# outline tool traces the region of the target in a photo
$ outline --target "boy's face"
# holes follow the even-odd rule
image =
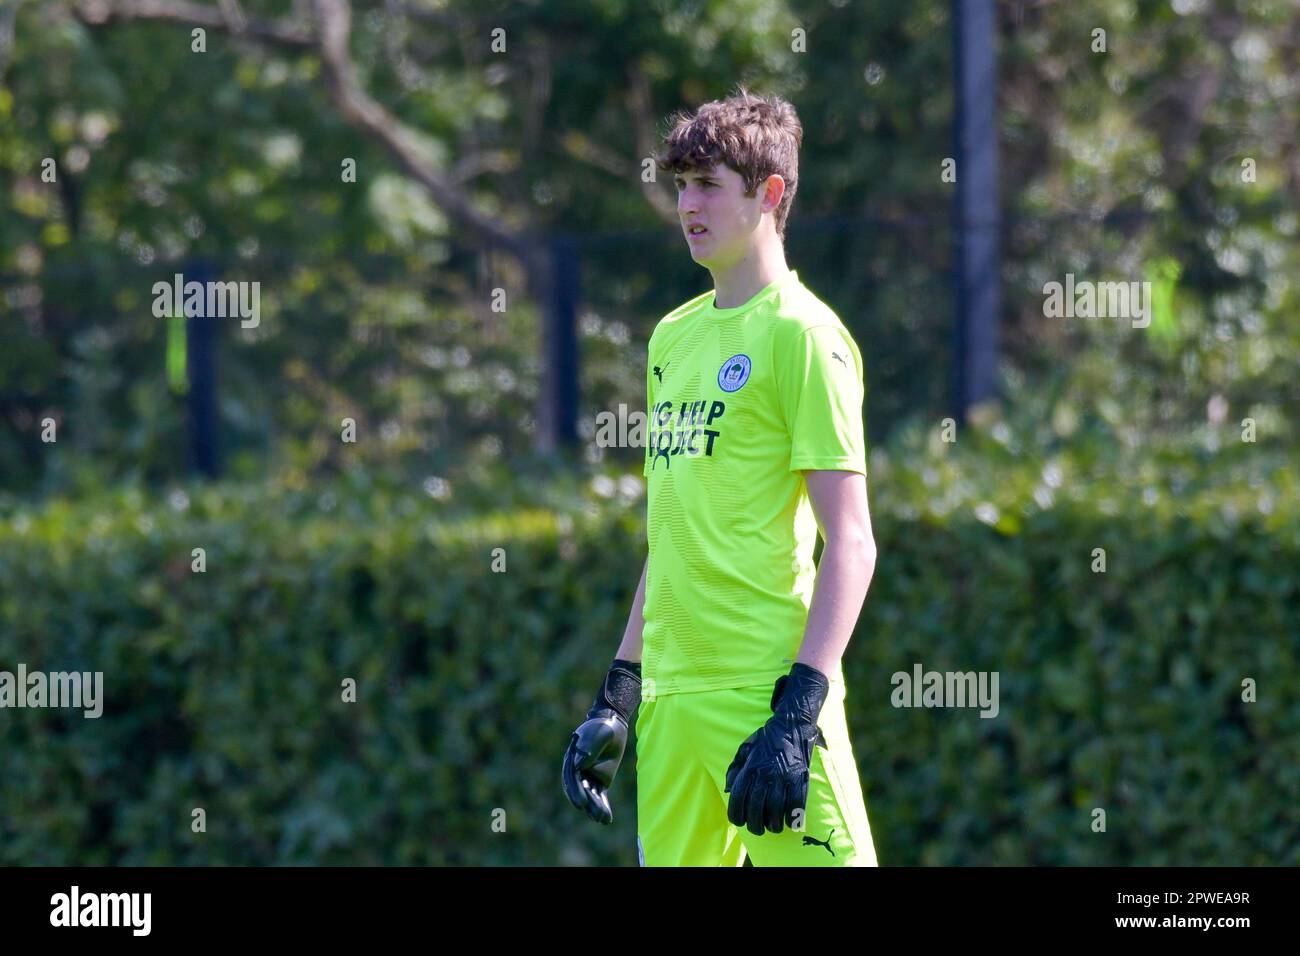
[[[756,235],[764,212],[771,213],[779,203],[784,184],[780,177],[775,175],[759,186],[754,197],[745,197],[742,176],[722,162],[714,167],[691,169],[673,176],[678,195],[678,212],[694,261],[714,271],[726,269],[743,259],[757,241]],[[702,234],[692,235],[692,226],[706,227]]]

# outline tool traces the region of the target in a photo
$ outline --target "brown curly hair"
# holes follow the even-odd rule
[[[778,96],[752,94],[742,83],[731,97],[703,104],[694,115],[680,111],[671,118],[663,149],[656,162],[660,171],[677,173],[724,164],[742,176],[746,196],[753,199],[759,185],[773,174],[781,175],[785,182],[783,198],[774,212],[774,222],[777,234],[783,240],[785,224],[798,186],[798,154],[802,141],[802,127],[793,104]]]

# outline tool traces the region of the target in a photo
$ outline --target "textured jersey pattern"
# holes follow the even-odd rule
[[[816,578],[812,555],[818,529],[801,469],[866,471],[862,410],[865,389],[860,351],[836,314],[804,287],[793,270],[738,308],[718,310],[712,292],[692,300],[660,320],[650,340],[647,365],[647,452],[649,566],[644,614],[643,691],[647,696],[768,684],[788,672],[801,642]]]

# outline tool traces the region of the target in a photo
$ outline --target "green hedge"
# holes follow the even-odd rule
[[[445,500],[348,477],[327,489],[186,488],[151,496],[135,489],[35,507],[0,500],[0,669],[104,671],[106,704],[98,721],[69,710],[0,709],[0,864],[636,864],[634,774],[619,775],[613,827],[591,824],[566,805],[559,786],[560,755],[618,644],[644,556],[644,499],[637,476],[600,475],[589,484],[558,479],[538,489],[494,478]],[[915,467],[877,450],[871,455],[873,516],[880,557],[865,609],[845,660],[850,721],[879,857],[883,864],[1300,864],[1300,558],[1299,483],[1289,467],[1271,471],[1225,452],[1210,483],[1194,457],[1135,472],[1085,473],[1068,459],[1031,463],[989,447],[963,458],[915,447]],[[1001,714],[893,708],[890,675],[919,662],[933,670],[998,670]],[[189,570],[193,547],[206,548],[206,573]],[[206,809],[206,833],[191,833],[192,808]],[[1106,549],[1107,573],[1092,573],[1092,549]],[[1241,702],[1241,681],[1256,680],[1258,702]],[[357,680],[357,703],[341,701],[341,681]],[[1093,807],[1107,810],[1106,833],[1092,832]],[[505,548],[506,572],[491,571],[495,547]]]

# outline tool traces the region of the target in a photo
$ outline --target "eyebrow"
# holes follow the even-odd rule
[[[685,174],[675,174],[674,178],[674,182],[678,182],[685,181],[686,178],[690,178],[714,180],[718,178],[713,171],[705,172],[692,171]]]

